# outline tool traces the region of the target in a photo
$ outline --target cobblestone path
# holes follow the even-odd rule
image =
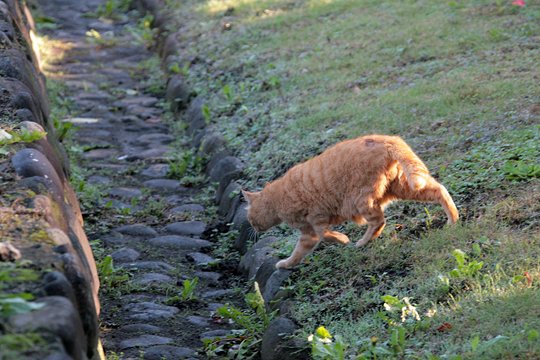
[[[230,333],[230,325],[212,314],[224,302],[236,302],[240,296],[233,289],[232,279],[212,270],[213,259],[209,253],[216,244],[207,240],[209,232],[205,207],[196,201],[200,189],[186,188],[177,180],[167,178],[168,164],[167,157],[175,140],[165,120],[164,100],[151,89],[157,74],[146,74],[143,70],[152,60],[153,52],[135,41],[130,27],[136,27],[137,19],[126,16],[114,21],[103,20],[91,16],[104,1],[96,0],[84,1],[42,0],[41,9],[45,15],[55,19],[57,28],[43,32],[55,43],[48,51],[55,53],[55,60],[47,65],[45,70],[49,78],[58,80],[66,85],[64,102],[71,104],[68,116],[78,129],[72,133],[73,146],[80,154],[77,166],[85,176],[77,185],[84,188],[82,194],[97,202],[94,208],[85,210],[88,235],[96,244],[96,256],[103,266],[105,257],[111,254],[116,272],[102,278],[101,313],[101,339],[109,359],[118,354],[123,359],[163,359],[206,358],[199,352],[203,339]],[[195,292],[198,300],[184,302],[179,298],[183,280],[200,279]]]

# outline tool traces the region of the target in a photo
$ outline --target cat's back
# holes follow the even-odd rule
[[[352,191],[356,193],[363,187],[370,187],[377,179],[384,170],[388,162],[385,144],[391,137],[380,135],[371,135],[343,141],[332,146],[319,155],[290,169],[275,185],[280,188],[283,197],[281,201],[289,206],[305,207],[314,204],[319,204],[338,207],[342,199],[350,196]]]

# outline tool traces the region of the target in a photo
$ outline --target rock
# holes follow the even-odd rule
[[[232,208],[236,209],[239,206],[240,202],[241,186],[237,182],[233,181],[227,186],[222,195],[220,203],[219,201],[218,213],[220,216],[224,216],[228,214]],[[229,218],[224,221],[228,223],[233,220],[232,215],[231,217],[229,213]]]
[[[113,231],[119,232],[119,233],[127,235],[145,237],[149,237],[158,235],[158,233],[150,227],[147,226],[143,224],[133,224],[131,225],[127,225],[123,226],[113,229]]]
[[[129,248],[122,248],[118,250],[117,250],[111,254],[112,257],[114,261],[119,263],[124,262],[132,262],[138,259],[140,255],[141,254],[137,251],[133,249]]]
[[[76,298],[74,290],[71,284],[68,280],[64,274],[58,271],[53,271],[46,274],[43,279],[44,286],[43,287],[44,291],[47,296],[62,296],[70,300],[74,305],[76,302]]]
[[[216,261],[216,260],[210,256],[199,252],[191,252],[186,255],[186,256],[190,261],[194,262],[196,266],[205,266],[209,264],[217,262]]]
[[[197,131],[206,127],[206,121],[202,109],[205,103],[204,98],[197,97],[191,102],[184,116],[188,125],[187,134],[192,135],[197,132]]]
[[[168,144],[175,140],[175,136],[162,133],[152,133],[150,134],[145,134],[140,136],[135,140],[133,141],[134,145],[148,145],[156,143],[163,144]]]
[[[111,179],[107,177],[98,175],[91,175],[87,180],[88,183],[98,185],[106,185],[111,183]]]
[[[194,276],[199,277],[199,278],[208,280],[213,283],[218,283],[218,282],[222,276],[222,274],[220,273],[214,272],[200,271],[196,271],[194,274]]]
[[[144,186],[155,190],[162,191],[177,191],[183,189],[181,185],[180,181],[171,179],[151,179],[153,180],[148,180],[144,182],[143,183]]]
[[[265,237],[254,244],[246,253],[242,258],[239,264],[238,269],[242,272],[248,274],[249,279],[253,278],[257,272],[260,266],[278,250],[270,246],[278,240],[278,239],[274,237]]]
[[[178,359],[185,359],[190,357],[196,354],[194,350],[189,348],[166,345],[157,345],[149,348],[145,350],[144,355],[144,360],[156,360],[171,359],[169,360]]]
[[[267,281],[270,277],[276,270],[275,265],[279,260],[278,258],[274,257],[270,257],[265,260],[259,268],[255,276],[255,280],[259,285],[260,289],[264,289]]]
[[[280,269],[275,271],[271,275],[266,282],[264,289],[261,290],[264,301],[268,308],[274,308],[274,304],[271,303],[276,297],[283,283],[291,274],[291,270]]]
[[[157,104],[158,100],[157,98],[149,96],[137,96],[135,97],[131,97],[127,98],[117,101],[112,104],[113,106],[118,108],[125,109],[131,106],[135,105],[143,107],[152,107]]]
[[[9,322],[16,332],[33,332],[39,330],[45,331],[53,334],[61,338],[66,351],[72,358],[76,359],[80,358],[81,354],[86,351],[86,338],[78,311],[74,307],[72,303],[67,298],[59,296],[44,297],[35,301],[44,305],[44,307],[30,312],[9,317]]]
[[[207,307],[209,311],[214,312],[218,310],[220,308],[224,306],[224,304],[220,303],[209,303]]]
[[[46,178],[45,184],[47,189],[55,198],[61,204],[63,200],[63,184],[58,174],[53,166],[46,157],[42,153],[34,149],[26,148],[17,152],[11,159],[14,168],[18,175],[24,178],[28,178],[36,176]]]
[[[201,294],[201,298],[206,299],[222,298],[223,297],[234,294],[236,290],[232,289],[218,289],[220,290],[215,290],[207,291]]]
[[[234,171],[227,173],[223,176],[219,182],[219,184],[218,188],[216,192],[215,200],[218,205],[221,201],[226,188],[228,187],[231,182],[237,179],[241,176],[241,171]]]
[[[178,206],[171,209],[170,212],[173,214],[191,213],[195,213],[202,212],[206,209],[201,205],[199,204],[186,204],[184,205]]]
[[[121,342],[120,341],[119,348],[122,350],[135,347],[147,347],[155,345],[162,345],[170,343],[174,341],[170,338],[153,335],[142,335],[135,338],[128,339]]]
[[[167,319],[172,317],[179,312],[178,308],[171,306],[164,305],[151,302],[142,302],[138,303],[132,303],[127,305],[127,309],[130,314],[127,318],[140,321],[151,321],[161,319]]]
[[[235,157],[231,156],[227,156],[222,159],[218,161],[215,165],[209,168],[208,174],[211,181],[215,181],[219,182],[224,176],[232,172],[241,172],[244,166],[241,160]]]
[[[134,324],[130,324],[123,326],[117,330],[121,333],[148,333],[150,332],[157,333],[161,331],[160,327],[148,324],[140,323],[136,323]]]
[[[138,198],[142,196],[142,191],[139,189],[135,188],[121,187],[116,187],[118,188],[113,188],[108,191],[110,195],[129,199],[135,198]]]
[[[221,330],[213,330],[205,332],[203,332],[200,336],[201,341],[208,340],[213,340],[213,339],[226,336],[232,332],[229,330],[223,330],[219,329]]]
[[[237,230],[239,234],[234,243],[234,248],[238,250],[241,254],[245,254],[251,241],[257,241],[257,236],[255,230],[251,226],[247,218],[247,203],[242,203],[244,204],[239,205],[234,216],[232,224],[232,229]]]
[[[164,155],[169,152],[170,150],[171,149],[165,146],[159,146],[161,147],[157,147],[146,150],[129,157],[131,161],[141,159],[151,160],[155,160],[160,161],[167,160],[167,156]]]
[[[101,149],[96,149],[90,150],[86,152],[82,155],[84,159],[91,160],[102,160],[104,159],[116,157],[118,154],[117,150],[108,148],[99,148]]]
[[[178,222],[170,224],[165,227],[165,230],[170,233],[178,235],[201,235],[206,229],[206,223],[199,221],[186,221],[184,222]]]
[[[46,357],[44,360],[73,360],[73,358],[62,351],[63,352],[56,352]]]
[[[210,242],[205,240],[197,239],[176,235],[166,235],[164,236],[157,237],[149,240],[149,243],[155,246],[160,246],[173,248],[181,250],[197,250],[203,248],[213,246]]]
[[[133,283],[137,285],[143,286],[150,285],[157,285],[165,283],[166,284],[172,284],[176,283],[176,280],[171,277],[170,276],[158,273],[145,273],[147,274],[143,274],[140,278],[133,280]]]
[[[201,327],[205,327],[209,326],[210,322],[210,319],[204,317],[198,316],[188,316],[186,319],[192,324]]]
[[[136,262],[126,263],[120,264],[120,266],[125,268],[137,270],[155,270],[170,271],[174,269],[174,267],[164,262],[160,261],[138,261],[140,262]]]
[[[297,329],[296,325],[290,319],[283,317],[278,317],[270,323],[263,336],[261,348],[261,360],[281,360],[285,359],[290,360],[301,360],[310,358],[307,344],[303,344],[292,336]]]
[[[167,100],[171,105],[171,112],[177,112],[186,108],[188,104],[190,97],[191,93],[189,89],[186,84],[183,76],[179,74],[175,74],[169,78],[166,89],[165,95]]]
[[[201,144],[200,148],[202,153],[208,156],[213,154],[218,151],[224,148],[226,144],[225,138],[221,134],[214,132],[205,135],[201,140]]]
[[[170,167],[168,164],[155,164],[150,166],[141,172],[141,175],[152,178],[161,178],[166,177],[169,171]]]

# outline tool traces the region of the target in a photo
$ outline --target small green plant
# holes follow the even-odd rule
[[[212,115],[209,107],[207,104],[204,104],[202,107],[202,113],[205,120],[206,124],[210,124]]]
[[[46,345],[46,341],[40,334],[32,332],[24,333],[14,333],[9,331],[6,333],[0,333],[0,346],[2,359],[20,359],[26,357],[22,354],[36,350],[43,349]]]
[[[9,151],[8,146],[19,143],[30,143],[44,138],[47,134],[46,132],[36,131],[30,131],[23,129],[16,131],[6,131],[0,128],[0,155],[6,155]]]
[[[517,181],[522,180],[526,180],[532,178],[540,178],[540,164],[529,163],[519,160],[513,160],[505,163],[502,169],[504,172],[506,178],[510,180],[515,180]]]
[[[180,74],[184,76],[188,76],[189,74],[189,63],[186,63],[182,66],[180,66],[180,64],[176,62],[175,62],[169,65],[169,71],[172,73],[176,74]]]
[[[104,287],[105,292],[112,287],[128,280],[129,278],[129,273],[122,273],[122,271],[114,267],[112,257],[108,254],[102,261],[98,262],[97,267],[99,277]]]
[[[154,41],[156,30],[152,25],[154,19],[152,15],[149,14],[139,20],[136,26],[127,27],[129,31],[134,38],[135,42],[139,44],[144,45],[147,47],[151,47]]]
[[[183,286],[182,291],[180,295],[180,299],[183,301],[193,301],[196,297],[195,293],[195,289],[199,281],[199,279],[200,278],[196,277],[191,280],[187,279],[183,281]]]
[[[213,340],[205,340],[205,350],[208,356],[219,356],[227,353],[228,358],[239,359],[252,359],[257,356],[263,333],[274,316],[275,312],[267,313],[265,304],[257,282],[254,282],[254,292],[246,295],[245,300],[250,309],[242,310],[232,305],[227,304],[217,309],[217,314],[227,319],[230,319],[243,329],[236,332],[236,334],[230,337],[220,338]]]
[[[183,179],[187,175],[192,176],[196,176],[201,174],[204,167],[204,159],[201,155],[196,154],[191,150],[187,150],[180,154],[181,155],[176,155],[173,159],[169,161],[168,177],[173,178],[179,179]]]
[[[114,38],[114,34],[111,32],[106,32],[102,34],[96,30],[95,29],[91,29],[86,32],[87,40],[91,43],[104,48],[115,46],[117,44],[117,40]]]
[[[57,29],[58,26],[55,19],[45,16],[37,16],[34,18],[38,31],[49,30],[53,30]]]
[[[223,86],[222,91],[226,99],[229,103],[232,103],[234,99],[234,94],[232,89],[230,85],[229,84],[225,84],[227,85]]]
[[[129,10],[129,5],[130,7],[131,0],[107,0],[104,4],[100,4],[95,14],[95,16],[109,19],[114,20],[119,20],[124,13]]]
[[[454,278],[463,279],[468,279],[473,278],[478,275],[479,271],[482,269],[483,265],[482,261],[479,262],[475,260],[467,260],[468,257],[466,253],[459,249],[455,249],[452,253],[458,266],[449,272],[450,277]]]

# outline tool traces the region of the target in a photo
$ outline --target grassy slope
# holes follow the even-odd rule
[[[376,335],[382,344],[389,337],[388,322],[381,319],[382,295],[411,298],[423,317],[421,325],[406,323],[408,349],[417,356],[462,354],[469,358],[540,357],[540,344],[526,338],[531,329],[540,330],[539,299],[539,181],[531,175],[538,170],[540,154],[538,49],[540,8],[529,4],[520,10],[506,1],[428,1],[278,1],[231,0],[225,1],[184,1],[174,7],[181,25],[181,39],[185,45],[179,66],[189,65],[188,80],[207,100],[214,126],[226,135],[248,166],[244,185],[252,189],[281,175],[290,165],[310,157],[339,140],[373,132],[399,134],[407,140],[454,196],[464,221],[454,229],[441,228],[443,214],[439,207],[399,203],[387,210],[389,224],[382,237],[362,250],[323,245],[294,275],[290,286],[298,303],[293,314],[309,334],[321,323],[350,343],[349,353],[354,354],[360,347],[356,341]],[[451,280],[447,288],[437,276],[447,276],[456,264],[451,252],[458,247],[470,255],[470,261],[484,261],[480,274]],[[294,237],[286,227],[273,231],[284,238],[283,253],[288,254]],[[353,238],[358,238],[362,231],[348,224],[342,228]],[[470,341],[477,334],[481,341],[476,353],[472,355]],[[491,347],[488,341],[498,335],[508,336]],[[438,311],[432,319],[422,315],[431,308]],[[518,277],[527,272],[533,279],[532,284]],[[439,328],[447,322],[453,329]]]

